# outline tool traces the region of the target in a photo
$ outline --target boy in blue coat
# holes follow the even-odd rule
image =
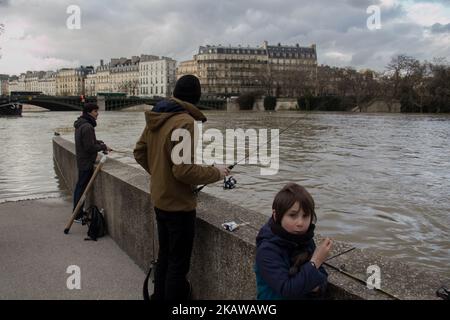
[[[257,300],[286,299],[307,299],[323,297],[326,289],[328,275],[322,265],[328,255],[333,242],[327,237],[317,249],[313,239],[316,219],[314,200],[305,188],[295,183],[288,183],[275,197],[272,207],[272,216],[269,220],[261,229],[256,239],[257,247],[255,268],[257,285]]]

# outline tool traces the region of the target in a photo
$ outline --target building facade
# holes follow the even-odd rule
[[[313,94],[317,73],[317,62],[316,45],[314,44],[308,47],[301,47],[298,43],[294,46],[282,46],[280,43],[275,46],[268,45],[266,40],[262,46],[267,50],[268,62],[268,77],[263,77],[262,81],[265,82],[266,93],[274,96],[295,97],[301,96],[308,92]]]
[[[85,95],[88,96],[95,96],[97,93],[96,89],[97,77],[98,74],[96,73],[91,73],[87,75],[85,79]]]
[[[188,74],[194,75],[198,77],[199,77],[198,72],[198,68],[197,61],[195,60],[186,60],[188,61],[184,61],[180,62],[176,70],[176,77],[177,81],[181,76]]]
[[[25,91],[25,77],[26,77],[25,73],[23,73],[18,76],[11,76],[8,82],[9,89],[8,87],[9,94],[11,94],[11,92],[20,91]]]
[[[176,80],[176,62],[173,58],[163,57],[148,56],[146,59],[142,59],[139,65],[139,96],[159,96],[166,97],[171,96],[173,91]]]
[[[85,81],[86,75],[93,72],[93,67],[81,67],[77,68],[64,68],[57,71],[56,78],[56,96],[74,96],[85,95]]]
[[[8,81],[8,87],[7,94],[11,94],[11,92],[40,92],[46,95],[56,95],[56,72],[52,71],[28,71],[25,73],[19,75],[21,76],[11,76]]]
[[[238,95],[241,93],[260,90],[262,89],[262,83],[258,81],[259,75],[264,74],[267,70],[267,51],[261,48],[224,47],[220,46],[201,46],[197,55],[193,56],[197,64],[197,72],[202,88],[202,94],[209,95]]]
[[[112,92],[111,90],[110,73],[110,64],[104,64],[102,59],[100,62],[100,67],[99,65],[96,69],[95,86],[95,94],[92,95],[96,95],[99,93],[105,93]]]
[[[190,73],[198,76],[202,85],[202,92],[207,95],[238,95],[242,93],[258,91],[268,95],[285,96],[295,95],[308,86],[314,87],[317,65],[316,47],[313,43],[310,47],[290,46],[283,46],[279,44],[275,46],[269,45],[266,40],[261,47],[247,47],[201,46],[194,59],[180,63],[177,73],[177,77]]]
[[[134,56],[130,59],[125,58],[115,59],[111,59],[109,74],[110,84],[110,92],[119,93],[125,93],[128,95],[137,95],[139,87],[139,63],[140,57]]]
[[[38,90],[36,91],[39,91],[46,95],[55,96],[56,94],[56,72],[50,71],[46,71],[43,75],[38,81]]]
[[[39,88],[39,80],[43,78],[45,72],[41,71],[37,71],[33,72],[31,71],[27,71],[25,75],[25,91],[33,92],[37,92],[40,91]]]
[[[8,95],[9,93],[9,75],[4,74],[0,74],[0,95]]]

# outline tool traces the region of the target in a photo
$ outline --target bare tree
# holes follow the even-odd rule
[[[393,58],[386,68],[386,79],[389,90],[386,92],[387,98],[391,100],[396,99],[401,100],[403,111],[414,111],[417,109],[422,111],[423,106],[418,103],[416,89],[424,85],[420,83],[423,83],[426,67],[416,59],[412,57],[404,55],[399,55]]]
[[[436,58],[432,63],[428,63],[427,65],[429,73],[425,81],[424,90],[425,91],[423,99],[424,103],[428,107],[428,111],[441,112],[450,112],[450,66],[445,58]]]
[[[274,76],[274,72],[270,70],[270,68],[262,64],[260,67],[252,69],[250,72],[251,76],[249,81],[256,90],[261,90],[265,92],[263,93],[270,96],[274,94],[275,83]]]
[[[133,80],[129,81],[129,94],[133,96],[136,96],[138,92],[139,82],[138,78]]]
[[[127,93],[125,94],[130,95],[134,96],[137,95],[138,91],[139,83],[140,82],[137,79],[131,80],[121,82],[118,87],[118,90],[123,93]]]

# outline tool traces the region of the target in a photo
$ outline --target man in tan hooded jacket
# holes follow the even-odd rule
[[[231,172],[226,166],[208,167],[194,164],[194,133],[195,121],[205,122],[206,118],[201,111],[194,106],[200,100],[201,90],[199,81],[195,76],[187,75],[182,77],[177,81],[172,98],[161,101],[152,110],[145,113],[146,121],[146,126],[134,150],[134,156],[136,160],[151,176],[150,192],[154,206],[158,228],[159,250],[155,274],[155,285],[152,299],[159,300],[184,300],[190,297],[190,285],[186,278],[189,268],[195,230],[195,221],[197,201],[194,191],[197,185],[213,183],[222,179]],[[172,158],[172,151],[176,144],[185,142],[172,141],[172,133],[178,129],[185,129],[191,136],[190,147],[191,153],[189,163],[179,163]]]

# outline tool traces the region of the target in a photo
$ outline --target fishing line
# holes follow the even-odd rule
[[[231,170],[238,164],[243,161],[247,159],[256,152],[257,152],[260,147],[264,144],[267,144],[271,142],[274,138],[279,137],[280,137],[282,133],[283,133],[289,129],[295,124],[299,122],[301,120],[303,120],[303,117],[299,117],[299,118],[286,127],[280,132],[276,135],[272,136],[263,143],[258,144],[256,148],[256,151],[250,152],[250,149],[248,155],[238,161],[233,163],[232,165],[228,166],[228,169]],[[224,179],[224,189],[233,189],[236,183],[236,181],[233,177],[228,178],[228,181],[225,176]],[[194,194],[198,194],[204,187],[208,185],[209,184],[204,184],[194,190]],[[233,186],[232,188],[227,188],[226,185],[231,182]],[[234,180],[234,182],[229,180],[232,179]]]

